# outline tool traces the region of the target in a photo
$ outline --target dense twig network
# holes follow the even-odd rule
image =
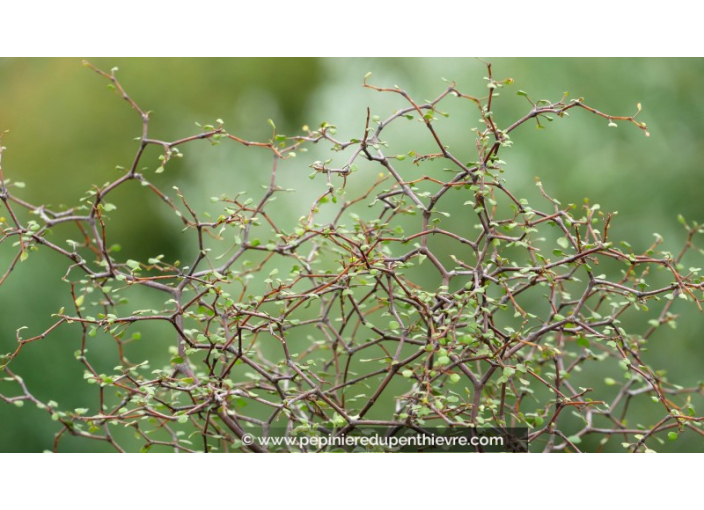
[[[18,245],[0,284],[39,247],[52,250],[66,259],[74,309],[59,311],[51,328],[27,339],[17,334],[18,347],[0,359],[6,385],[0,396],[6,402],[34,402],[61,424],[54,448],[66,434],[107,442],[122,452],[114,431],[132,427],[147,450],[160,444],[184,451],[268,450],[260,444],[243,445],[243,434],[349,434],[362,427],[526,427],[533,450],[579,451],[582,440],[592,434],[624,444],[630,451],[646,451],[658,435],[688,431],[702,437],[702,417],[695,414],[693,398],[702,396],[702,387],[684,388],[672,383],[643,360],[642,348],[659,327],[674,320],[671,309],[677,297],[701,305],[702,277],[677,266],[702,227],[685,224],[690,236],[677,256],[658,251],[659,241],[642,255],[620,250],[609,239],[610,216],[593,205],[563,206],[537,183],[548,207],[544,212],[533,208],[508,190],[499,153],[511,144],[510,134],[521,126],[584,109],[610,122],[630,122],[646,133],[646,125],[632,116],[610,116],[577,100],[531,101],[526,114],[502,130],[491,115],[497,91],[512,82],[495,80],[488,65],[488,95],[482,98],[466,95],[451,84],[434,100],[420,104],[402,89],[363,85],[369,89],[402,96],[409,105],[381,120],[369,112],[357,140],[339,141],[331,124],[295,137],[274,132],[269,142],[249,142],[226,131],[221,121],[195,135],[169,142],[149,137],[149,115],[127,94],[115,75],[85,64],[108,81],[142,120],[137,154],[121,178],[92,189],[84,207],[57,211],[25,202],[0,169],[0,198],[6,212],[0,241]],[[186,145],[200,140],[237,143],[271,152],[270,183],[258,198],[216,197],[222,208],[217,219],[195,212],[185,192],[159,190],[140,170],[145,149],[152,144],[163,149],[159,171]],[[146,262],[120,259],[107,242],[105,216],[120,217],[108,198],[128,181],[138,181],[178,214],[185,228],[196,233],[198,255],[185,267],[154,258]],[[84,365],[86,382],[97,386],[99,400],[80,409],[64,410],[36,398],[11,363],[24,349],[70,323],[81,327],[77,360]],[[331,144],[333,158],[310,164],[321,192],[302,217],[281,224],[270,211],[272,200],[283,191],[276,178],[280,166],[299,164],[308,144]],[[483,126],[476,130],[476,158],[467,164],[443,142],[436,128],[441,104],[453,96],[477,111]],[[161,370],[131,362],[126,342],[139,323],[158,320],[172,327],[174,352],[170,368]],[[385,128],[405,118],[420,121],[437,148],[431,153],[388,155]],[[95,335],[114,339],[119,347],[119,362],[113,373],[99,373],[85,351]],[[610,359],[615,361],[607,399],[597,390],[572,384],[572,377]],[[163,310],[124,311],[119,298],[136,287],[147,287],[166,296]],[[647,310],[647,306],[660,306],[658,315],[639,333],[623,331],[619,319],[628,311]],[[637,425],[627,421],[631,400],[653,398],[652,423]],[[441,220],[458,196],[465,205],[466,225],[460,230],[443,228]],[[363,193],[348,195],[361,163],[376,165],[375,179]],[[433,172],[409,180],[402,164],[418,170],[431,161],[442,161],[452,169],[448,179]],[[80,240],[65,247],[49,233],[58,224],[75,224]],[[618,261],[625,270],[616,279],[598,274],[594,266],[605,260]],[[670,284],[650,289],[645,278],[658,268],[668,273]],[[435,289],[419,284],[412,275],[419,267],[438,276]],[[319,220],[322,204],[336,211],[330,221]],[[453,248],[443,255],[433,246],[437,238]],[[33,213],[33,220],[21,220],[20,209]]]

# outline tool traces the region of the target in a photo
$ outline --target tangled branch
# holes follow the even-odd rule
[[[696,414],[693,399],[702,397],[703,387],[684,388],[670,381],[644,359],[644,347],[662,326],[674,323],[673,305],[680,299],[701,306],[702,277],[694,270],[684,273],[679,264],[703,226],[686,224],[688,242],[676,257],[660,250],[660,240],[642,254],[619,250],[608,236],[612,217],[595,205],[563,206],[537,182],[547,206],[540,211],[509,191],[499,153],[512,145],[511,133],[524,125],[566,116],[571,109],[586,110],[611,123],[630,122],[646,133],[646,125],[632,116],[611,116],[586,105],[582,99],[532,102],[526,114],[502,130],[491,113],[499,91],[513,80],[495,81],[489,64],[486,97],[467,96],[451,84],[431,102],[417,102],[403,89],[378,87],[363,81],[367,89],[401,96],[408,105],[383,119],[368,114],[358,139],[337,140],[335,125],[325,124],[292,137],[273,132],[269,142],[250,142],[227,132],[221,120],[191,136],[169,142],[150,137],[149,116],[127,93],[115,75],[85,64],[108,82],[140,117],[141,133],[135,158],[120,178],[92,189],[80,207],[57,210],[23,201],[15,184],[0,171],[0,196],[5,212],[0,243],[15,243],[16,252],[0,282],[41,247],[54,252],[66,263],[73,307],[59,311],[49,329],[26,339],[18,329],[16,349],[0,358],[6,382],[15,389],[0,394],[7,403],[32,403],[46,410],[61,426],[53,447],[67,434],[102,441],[123,452],[115,430],[132,428],[146,450],[163,445],[179,451],[268,450],[241,442],[244,434],[348,434],[366,426],[397,428],[526,427],[532,447],[546,451],[580,451],[579,443],[589,436],[618,441],[631,451],[646,451],[662,433],[703,435],[701,415]],[[146,147],[160,147],[159,174],[188,145],[200,141],[227,142],[270,151],[270,183],[258,197],[225,195],[213,199],[221,209],[214,215],[195,211],[182,190],[164,191],[150,182],[141,169]],[[135,180],[176,213],[186,230],[195,234],[198,252],[186,267],[155,257],[147,261],[123,260],[110,247],[106,217],[118,218],[110,195]],[[61,328],[76,327],[77,361],[83,365],[86,383],[97,385],[98,402],[72,411],[37,399],[10,364],[24,350]],[[307,146],[328,144],[333,157],[310,165],[319,194],[299,218],[274,219],[272,202],[285,191],[277,182],[281,166],[294,166]],[[482,125],[475,132],[473,162],[443,143],[435,127],[452,97],[478,110]],[[167,323],[172,332],[171,365],[159,368],[130,360],[130,343],[140,337],[136,330],[145,320]],[[406,119],[421,122],[436,150],[389,155],[386,129]],[[112,373],[101,373],[87,353],[90,344],[110,338],[117,344],[120,360]],[[162,310],[132,310],[125,299],[142,286],[164,295]],[[627,420],[633,399],[653,399],[659,405],[650,424],[634,426]],[[612,367],[616,374],[601,388],[580,387],[579,382],[596,365]],[[651,307],[659,311],[641,332],[625,332],[621,324],[627,313],[648,314]],[[53,240],[51,229],[61,224],[75,225],[79,241]],[[624,268],[619,279],[600,275],[595,268],[604,261],[615,261]],[[442,220],[458,209],[463,204],[462,229],[446,229]],[[651,289],[646,281],[654,271],[666,272],[669,283]],[[423,168],[435,160],[449,166],[448,178]]]

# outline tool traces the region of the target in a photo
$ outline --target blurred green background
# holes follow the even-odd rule
[[[521,88],[534,99],[558,100],[565,91],[598,109],[616,115],[631,115],[639,101],[644,107],[639,119],[648,123],[649,139],[630,124],[608,129],[606,120],[578,110],[538,131],[531,123],[513,133],[514,147],[503,152],[509,189],[532,200],[537,197],[534,178],[539,175],[549,193],[563,203],[581,203],[586,196],[607,211],[619,211],[611,230],[612,238],[627,240],[638,253],[652,244],[654,231],[664,236],[666,248],[677,252],[685,237],[676,215],[704,223],[701,177],[704,173],[704,97],[701,93],[704,60],[656,59],[492,59],[495,78],[514,78],[515,84],[503,90],[494,112],[500,125],[510,123],[530,108],[525,99],[514,94]],[[401,98],[361,88],[363,75],[372,70],[371,82],[383,86],[399,85],[419,100],[435,98],[445,87],[442,77],[457,82],[461,91],[481,96],[486,93],[484,64],[470,59],[107,59],[87,59],[105,70],[118,66],[121,83],[142,108],[152,111],[150,135],[167,141],[199,132],[194,123],[209,124],[221,117],[228,131],[245,139],[266,141],[272,132],[266,119],[273,119],[281,133],[300,134],[302,125],[318,126],[323,120],[339,126],[338,139],[361,138],[367,107],[383,118],[404,105]],[[0,130],[11,130],[2,138],[4,176],[27,184],[19,195],[33,203],[75,205],[92,184],[101,184],[120,175],[115,166],[130,166],[141,127],[136,113],[106,89],[106,81],[81,65],[81,59],[0,59]],[[165,174],[156,174],[158,151],[148,152],[144,159],[149,179],[166,191],[177,184],[199,208],[223,191],[254,190],[269,171],[267,154],[229,144],[214,147],[202,142],[184,147],[185,157],[169,165]],[[37,334],[53,322],[50,315],[71,302],[67,284],[60,282],[67,265],[55,254],[42,250],[19,266],[0,290],[0,353],[15,349],[15,329],[28,325],[25,337]],[[177,218],[137,185],[115,197],[118,210],[109,226],[112,243],[120,243],[124,258],[141,259],[164,253],[167,259],[190,259],[192,247],[180,233]],[[66,326],[40,342],[29,345],[12,365],[39,398],[57,400],[62,408],[86,406],[95,400],[95,387],[86,385],[73,354],[78,345],[76,330]],[[704,376],[703,315],[682,303],[674,310],[684,315],[676,330],[665,331],[652,341],[647,360],[682,385],[693,385]],[[0,451],[39,451],[50,448],[57,425],[38,409],[0,404]],[[438,126],[444,141],[471,160],[477,115],[473,108],[450,100],[452,116]],[[312,148],[309,160],[298,162],[283,179],[307,187],[310,162],[330,157]],[[427,133],[417,129],[390,152],[400,154],[427,142]],[[703,451],[702,443],[693,438],[662,445],[662,450]],[[66,439],[61,450],[92,451],[105,449],[103,444]],[[303,189],[297,211],[295,201],[284,204],[297,219],[309,206],[313,191]],[[143,354],[167,364],[165,345],[155,342],[144,346]],[[114,366],[113,346],[105,345],[93,352]],[[4,244],[0,248],[2,273],[15,252]],[[690,265],[702,266],[702,255],[690,259]],[[76,234],[68,226],[63,239]],[[151,302],[147,292],[138,301]],[[161,334],[155,325],[151,335]]]

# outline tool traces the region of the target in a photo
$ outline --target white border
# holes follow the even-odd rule
[[[621,502],[634,509],[640,502],[652,507],[670,502],[674,492],[696,492],[695,470],[685,468],[685,459],[641,454],[564,455],[530,454],[398,454],[328,454],[324,457],[301,454],[284,454],[274,457],[231,455],[185,455],[178,459],[166,459],[161,455],[68,454],[64,455],[3,454],[0,458],[4,502],[19,502],[42,509],[61,501],[108,509],[135,505],[146,509],[149,502],[181,508],[281,506],[286,507],[376,507],[386,502],[416,508],[425,504],[447,507],[489,505],[502,508],[513,502],[536,506],[566,505],[615,506]]]
[[[589,2],[539,1],[535,2],[450,0],[435,2],[300,0],[296,2],[205,2],[124,0],[120,2],[104,2],[68,0],[61,2],[5,2],[0,23],[0,49],[5,56],[340,56],[466,56],[470,54],[503,56],[701,56],[701,45],[698,39],[701,21],[682,0],[651,4],[594,0]]]

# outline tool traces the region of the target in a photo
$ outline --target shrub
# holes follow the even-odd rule
[[[20,186],[0,172],[0,195],[4,208],[2,243],[14,243],[15,253],[0,283],[20,264],[31,264],[34,250],[50,249],[66,261],[72,304],[58,311],[50,328],[27,335],[19,328],[16,349],[0,358],[4,381],[0,398],[13,405],[35,404],[59,424],[54,449],[66,434],[106,442],[121,452],[129,430],[146,450],[165,447],[185,451],[278,450],[288,447],[250,443],[250,437],[343,435],[374,427],[388,431],[411,430],[524,429],[532,451],[576,451],[621,445],[628,451],[649,451],[683,433],[702,435],[702,419],[694,409],[703,387],[679,387],[644,358],[649,339],[676,322],[673,307],[681,299],[700,307],[703,281],[698,268],[683,269],[682,259],[704,227],[681,219],[689,237],[676,256],[662,250],[660,238],[642,255],[609,238],[612,216],[593,203],[561,205],[537,179],[543,203],[536,208],[514,193],[499,153],[511,147],[513,131],[533,122],[539,127],[572,111],[587,110],[612,126],[630,123],[648,135],[645,124],[633,116],[613,116],[590,107],[583,100],[533,101],[524,91],[526,114],[501,128],[491,110],[511,80],[496,80],[487,64],[487,96],[475,97],[462,93],[451,82],[434,100],[420,103],[402,89],[377,87],[364,78],[367,89],[402,96],[408,106],[394,112],[367,113],[357,139],[338,139],[336,127],[326,123],[295,136],[280,134],[271,120],[272,136],[267,142],[248,141],[228,132],[219,120],[196,134],[170,142],[150,137],[149,114],[128,95],[115,75],[85,64],[103,77],[139,116],[142,130],[136,155],[119,179],[91,188],[78,207],[56,210],[22,201]],[[143,159],[148,146],[162,149],[156,173],[163,173],[186,146],[200,142],[239,144],[269,153],[272,162],[264,189],[212,197],[209,211],[198,211],[185,190],[164,191],[148,180]],[[124,259],[108,239],[110,221],[120,221],[119,209],[110,201],[116,191],[137,182],[176,214],[194,244],[194,257],[185,264],[157,255],[146,260]],[[35,396],[11,364],[21,353],[59,328],[74,328],[77,360],[83,367],[85,383],[95,385],[97,400],[71,410]],[[471,130],[471,149],[446,147],[438,129],[450,100],[480,116],[480,127]],[[271,204],[291,190],[280,187],[282,168],[291,173],[310,167],[308,190],[317,193],[311,204],[296,203],[300,216]],[[432,150],[389,148],[386,132],[407,120],[427,134]],[[162,344],[170,359],[168,366],[135,360],[142,342]],[[164,296],[161,309],[135,309],[130,300],[141,287]],[[95,344],[110,341],[117,347],[115,361],[89,352]],[[167,325],[170,336],[141,337],[145,322]],[[75,225],[77,241],[56,239],[52,232],[60,225]],[[326,145],[332,150],[329,159],[311,162],[306,149]],[[632,421],[636,402],[651,400],[646,423]],[[623,320],[636,315],[636,328],[625,332]]]

